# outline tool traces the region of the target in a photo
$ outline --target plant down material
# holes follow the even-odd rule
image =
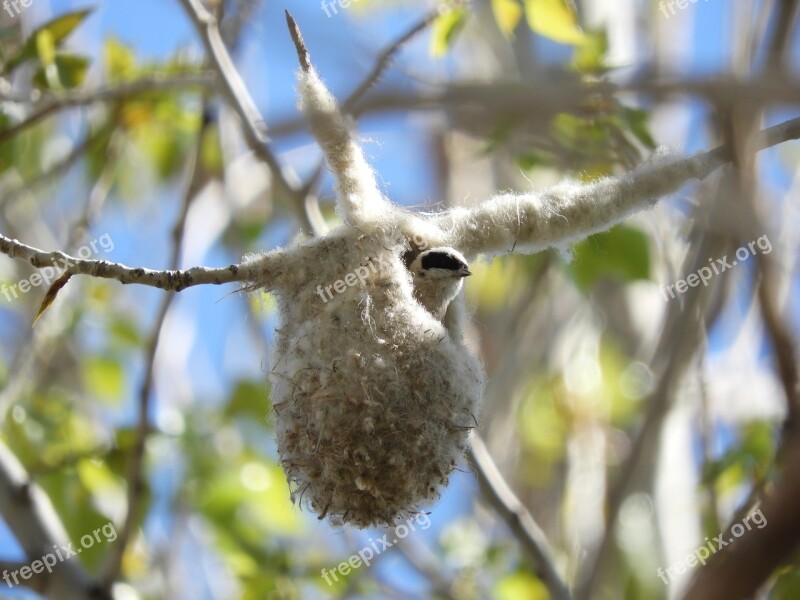
[[[287,13],[290,28],[300,59],[299,90],[302,109],[336,180],[337,206],[345,224],[326,236],[248,259],[242,267],[257,287],[274,291],[279,301],[281,322],[269,363],[280,457],[295,499],[336,524],[346,523],[361,527],[390,524],[434,500],[466,448],[469,430],[475,426],[483,389],[483,369],[463,344],[461,322],[463,311],[461,296],[451,303],[441,323],[416,301],[407,259],[425,248],[450,247],[470,258],[516,252],[531,253],[566,243],[609,228],[694,177],[704,177],[726,159],[717,151],[682,160],[661,150],[647,163],[622,176],[588,183],[566,182],[539,193],[499,195],[475,207],[431,215],[415,214],[395,206],[381,193],[374,174],[336,102],[315,71],[297,26]],[[324,301],[317,290],[349,276],[348,288]]]

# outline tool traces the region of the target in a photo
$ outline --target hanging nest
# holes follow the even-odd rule
[[[380,192],[375,175],[350,131],[351,124],[315,71],[297,26],[286,14],[300,60],[299,89],[301,107],[336,181],[337,208],[345,225],[327,235],[289,248],[254,257],[244,267],[254,274],[252,287],[272,290],[279,300],[281,323],[271,355],[269,376],[276,416],[279,454],[295,500],[335,523],[349,523],[359,527],[394,523],[435,499],[466,448],[468,432],[475,424],[483,389],[483,369],[462,343],[463,298],[455,298],[441,322],[416,301],[406,259],[423,248],[450,248],[467,258],[514,253],[534,253],[549,247],[560,247],[608,228],[652,204],[690,178],[703,177],[722,161],[716,152],[681,160],[662,148],[648,162],[619,177],[585,183],[568,181],[541,192],[499,195],[475,206],[429,215],[411,213],[394,205]]]
[[[275,414],[279,456],[296,500],[335,524],[347,523],[360,527],[391,523],[418,511],[425,504],[435,500],[465,450],[483,389],[483,371],[461,341],[415,301],[409,275],[400,256],[408,249],[404,239],[377,239],[346,228],[322,240],[311,241],[303,250],[314,247],[314,258],[291,271],[293,281],[308,282],[291,289],[276,290],[282,322],[272,354],[270,377]],[[349,276],[358,283],[331,297],[319,291]]]

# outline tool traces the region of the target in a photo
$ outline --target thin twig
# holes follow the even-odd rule
[[[344,112],[357,116],[357,106],[370,89],[376,84],[403,46],[431,25],[441,13],[441,9],[437,9],[430,12],[419,21],[402,34],[379,55],[373,68],[358,87],[352,92],[342,104],[342,108]]]
[[[67,545],[70,539],[48,496],[35,484],[13,453],[0,441],[0,513],[29,559],[35,560],[52,553],[54,546]],[[50,573],[45,582],[36,582],[38,588],[51,598],[69,598],[73,600],[110,600],[110,596],[101,592],[93,582],[79,560],[67,560],[62,562]]]
[[[625,501],[636,488],[637,483],[658,454],[662,425],[672,406],[676,387],[692,361],[702,341],[702,323],[713,286],[688,289],[683,307],[677,302],[672,303],[665,318],[665,324],[654,354],[655,360],[664,362],[661,370],[654,366],[653,371],[660,373],[657,387],[646,401],[648,409],[626,461],[619,470],[619,477],[610,491],[607,503],[605,530],[602,538],[597,547],[585,562],[585,566],[578,579],[575,596],[579,600],[591,600],[600,585],[602,576],[614,549],[614,533],[618,517]],[[706,257],[724,255],[722,250],[728,242],[725,238],[706,234],[693,257],[685,266],[685,273],[695,272],[706,263]],[[716,205],[711,210],[718,214],[723,209],[718,199]],[[700,233],[702,225],[698,222],[695,227]]]
[[[119,577],[124,553],[131,540],[134,528],[140,517],[140,511],[145,484],[144,462],[147,438],[150,432],[149,419],[156,358],[160,337],[167,314],[176,296],[173,290],[162,298],[145,351],[145,370],[138,396],[138,418],[134,442],[129,459],[127,478],[127,512],[116,543],[110,552],[103,576],[103,582],[108,588]],[[171,270],[177,270],[180,265],[182,249],[185,234],[186,222],[191,204],[200,190],[203,181],[202,150],[205,135],[208,129],[208,122],[204,120],[197,133],[197,137],[188,168],[189,176],[180,211],[173,230],[170,266]]]
[[[216,19],[198,0],[179,0],[194,25],[203,42],[209,60],[220,76],[227,99],[241,119],[246,141],[251,149],[270,169],[278,196],[283,196],[289,203],[304,230],[311,233],[324,229],[324,223],[318,211],[311,210],[313,206],[306,202],[300,192],[301,184],[295,175],[289,181],[290,173],[284,170],[270,147],[264,120],[254,102],[235,66],[222,38]]]
[[[55,341],[62,332],[69,319],[53,319],[48,327],[32,330],[28,339],[17,345],[17,350],[13,359],[12,375],[0,393],[0,422],[4,419],[8,409],[21,398],[29,381],[33,380],[35,366],[44,371],[55,354],[53,349]],[[92,187],[87,200],[84,204],[79,219],[71,225],[67,234],[66,248],[70,251],[78,246],[85,232],[89,229],[94,218],[106,200],[111,188],[118,161],[119,144],[113,140],[109,144],[109,155],[97,182]],[[16,295],[16,290],[3,287],[4,295],[10,296],[12,292]]]
[[[482,439],[473,432],[469,452],[469,461],[474,466],[479,482],[487,500],[508,525],[514,535],[532,559],[535,571],[549,591],[552,600],[568,600],[571,596],[569,590],[559,574],[545,535],[532,516],[508,485],[493,460]]]
[[[784,391],[787,408],[787,414],[784,426],[784,433],[788,434],[797,431],[800,426],[800,374],[798,374],[798,356],[795,344],[790,333],[791,329],[782,317],[778,304],[774,281],[775,265],[766,255],[762,254],[758,256],[761,273],[761,278],[758,288],[759,304],[766,329],[772,342],[776,365]]]
[[[783,322],[774,279],[776,268],[771,256],[761,253],[758,257],[760,276],[757,292],[765,326],[773,344],[773,354],[784,389],[787,411],[781,442],[776,452],[775,464],[779,472],[775,483],[768,486],[754,485],[749,499],[724,534],[725,539],[732,541],[731,531],[733,526],[743,521],[742,512],[752,510],[757,503],[761,521],[755,531],[747,524],[748,534],[734,544],[720,548],[703,570],[698,571],[683,595],[684,600],[714,600],[733,597],[754,597],[775,570],[788,561],[797,548],[800,537],[800,522],[796,508],[800,494],[800,472],[798,468],[800,453],[800,397],[797,350]],[[765,71],[779,78],[789,56],[794,25],[800,3],[796,0],[785,0],[774,7],[775,27],[766,42],[767,52]],[[748,202],[750,230],[764,231],[755,201],[756,196],[755,161],[742,151],[746,143],[738,143],[733,146],[737,152],[734,158],[737,165],[738,185]],[[738,106],[740,123],[731,122],[728,127],[732,142],[743,142],[754,128],[760,115],[750,104]],[[736,134],[743,134],[741,140],[736,139]]]
[[[60,266],[66,267],[66,272],[71,275],[88,275],[98,278],[113,279],[124,284],[136,283],[170,291],[178,291],[198,285],[211,284],[217,285],[230,283],[251,281],[258,277],[255,264],[243,263],[220,268],[194,267],[183,270],[157,270],[129,267],[120,263],[113,263],[107,261],[75,258],[59,251],[47,252],[8,238],[0,234],[0,252],[14,258],[20,258],[37,268]]]
[[[416,570],[430,582],[432,595],[443,600],[457,600],[457,596],[453,592],[455,582],[444,576],[445,568],[437,555],[422,543],[414,543],[408,539],[400,539],[394,546]]]
[[[307,73],[312,69],[310,54],[305,43],[302,35],[297,24],[288,10],[285,10],[285,16],[292,41],[293,41],[298,57],[299,62],[302,70]]]
[[[363,97],[375,84],[389,66],[394,57],[406,43],[432,23],[436,15],[440,14],[440,10],[435,10],[427,15],[392,43],[379,55],[373,68],[361,83],[348,97],[342,105],[342,113],[358,116],[357,105]],[[307,73],[312,67],[310,55],[299,28],[290,13],[286,10],[286,18],[291,37],[294,43],[302,70]],[[321,158],[318,164],[304,185],[303,190],[308,202],[313,202],[316,206],[316,210],[319,211],[316,193],[324,171],[325,159]]]

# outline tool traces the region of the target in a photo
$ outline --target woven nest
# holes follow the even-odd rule
[[[270,376],[276,420],[279,455],[295,500],[335,524],[347,523],[360,527],[391,524],[420,510],[421,506],[435,500],[464,451],[483,388],[481,368],[462,345],[460,335],[449,331],[414,301],[408,273],[400,259],[404,246],[400,241],[377,243],[349,231],[322,241],[319,261],[309,261],[297,281],[309,282],[298,289],[278,293],[282,324],[278,332]],[[327,286],[360,266],[370,266],[372,260],[380,264],[380,268],[371,267],[369,277],[326,302],[317,293],[317,285]]]

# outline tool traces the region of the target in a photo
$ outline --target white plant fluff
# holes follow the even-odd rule
[[[449,319],[450,330],[415,300],[411,276],[403,256],[437,241],[426,223],[393,207],[380,193],[374,176],[335,101],[309,63],[304,65],[299,82],[301,105],[337,179],[338,205],[347,224],[323,237],[274,254],[266,284],[278,297],[281,322],[271,354],[270,373],[279,455],[295,497],[324,518],[361,527],[392,523],[434,499],[466,449],[468,431],[474,426],[483,388],[483,373],[479,363],[465,348],[455,319]],[[338,280],[354,283],[341,293],[319,294]]]
[[[294,21],[289,17],[290,29],[300,57],[299,90],[301,107],[335,177],[338,209],[345,224],[323,237],[249,259],[243,267],[253,274],[254,287],[274,292],[278,300],[281,322],[269,360],[279,455],[295,500],[336,524],[348,523],[358,527],[391,524],[435,499],[466,449],[469,430],[476,425],[484,381],[482,367],[464,346],[460,324],[462,298],[452,302],[442,323],[416,301],[407,259],[424,248],[449,247],[470,258],[515,252],[531,253],[603,231],[673,190],[690,178],[704,176],[722,161],[711,153],[683,161],[661,150],[652,160],[624,176],[586,184],[566,182],[540,193],[500,195],[476,207],[427,216],[400,209],[384,197],[344,115],[314,69]],[[334,293],[319,293],[339,280],[349,282]]]
[[[327,516],[335,523],[346,522],[360,527],[391,523],[434,499],[465,450],[468,431],[474,426],[483,388],[483,375],[479,364],[466,350],[459,334],[450,331],[415,301],[409,273],[400,257],[408,247],[401,233],[391,229],[381,236],[361,234],[357,229],[343,228],[311,246],[300,246],[305,256],[275,289],[280,309],[281,326],[271,355],[270,372],[279,454],[296,499],[305,501],[321,518]],[[315,288],[356,273],[369,275],[325,303]],[[313,246],[313,258],[305,254]]]

